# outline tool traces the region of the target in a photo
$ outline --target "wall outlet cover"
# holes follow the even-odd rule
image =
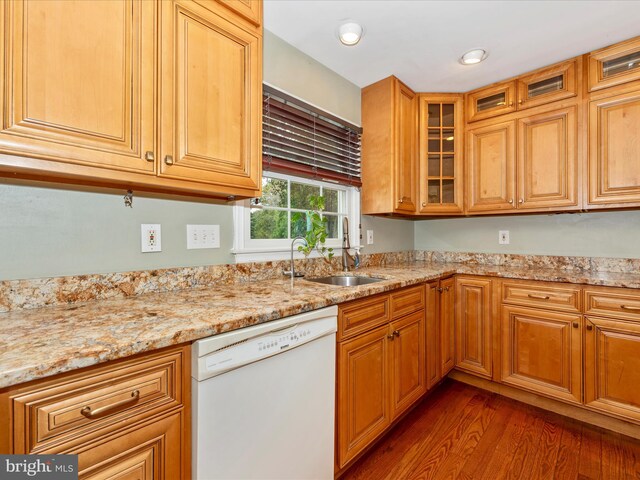
[[[373,236],[373,230],[368,230],[366,231],[367,239],[367,244],[370,245],[374,243]]]
[[[207,249],[220,248],[220,225],[191,225],[187,224],[187,249]]]
[[[141,224],[141,252],[145,253],[152,252],[161,252],[161,224]]]
[[[503,245],[507,245],[510,244],[510,232],[508,231],[499,231],[499,244]]]

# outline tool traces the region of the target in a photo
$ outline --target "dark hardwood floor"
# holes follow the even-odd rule
[[[595,427],[470,386],[447,379],[434,393],[430,395],[396,426],[371,450],[340,478],[346,480],[488,479],[640,479],[640,441],[635,439]]]

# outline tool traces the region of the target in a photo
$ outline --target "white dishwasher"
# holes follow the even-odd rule
[[[192,349],[192,427],[193,477],[198,480],[333,480],[334,452],[335,378],[335,334],[337,327],[337,307],[333,306],[230,332],[194,342]]]

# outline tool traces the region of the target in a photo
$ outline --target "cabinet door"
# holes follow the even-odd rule
[[[509,82],[495,85],[471,92],[466,95],[467,121],[470,122],[488,118],[498,115],[509,113],[516,110],[515,100],[516,96],[516,89],[515,82]]]
[[[429,282],[426,286],[426,307],[425,318],[426,322],[425,326],[426,336],[426,385],[429,390],[441,380],[440,353],[440,321],[439,308],[440,302],[439,281]]]
[[[254,24],[259,26],[262,22],[262,14],[263,0],[219,0],[222,4],[231,9]]]
[[[640,390],[638,386],[640,382],[640,323],[590,317],[586,317],[585,348],[585,405],[591,408],[607,414],[613,414],[636,422],[640,421]]]
[[[341,468],[378,437],[390,423],[388,352],[388,324],[368,333],[338,344],[338,384],[337,421],[338,463]]]
[[[476,375],[487,377],[491,377],[492,373],[492,301],[492,282],[488,279],[478,279],[463,277],[457,277],[456,282],[455,302],[456,350],[456,367]]]
[[[390,353],[389,357],[391,377],[391,417],[395,418],[401,414],[426,392],[425,369],[425,314],[424,309],[393,322],[389,326]]]
[[[588,67],[589,91],[593,91],[618,85],[628,82],[640,79],[640,36],[596,51],[589,54]]]
[[[440,378],[444,377],[455,367],[455,318],[454,314],[455,308],[455,278],[451,277],[440,282],[440,292],[441,296],[440,303],[440,350],[441,354],[440,359]]]
[[[416,186],[417,164],[416,158],[417,154],[417,125],[416,94],[398,80],[396,95],[396,114],[397,124],[396,139],[395,172],[396,200],[395,208],[398,212],[415,213],[417,203]]]
[[[578,206],[578,179],[577,175],[578,163],[577,136],[578,137],[577,106],[518,119],[518,209],[528,209]]]
[[[0,133],[0,152],[83,166],[95,166],[140,173],[154,173],[154,19],[156,3],[130,0],[93,2],[31,1],[17,0],[3,3],[0,7],[4,13],[1,55],[2,73],[0,102],[4,119]],[[70,174],[79,173],[73,166],[52,163],[46,170],[55,170]],[[24,158],[19,165],[27,168],[42,168]]]
[[[467,168],[467,192],[468,212],[484,212],[507,211],[515,209],[514,199],[515,193],[515,122],[505,122],[475,129],[468,131]]]
[[[195,3],[182,0],[161,1],[161,47],[162,51],[161,94],[161,176],[210,184],[218,191],[233,194],[249,194],[260,189],[261,165],[260,145],[261,141],[261,38]]]
[[[190,459],[186,457],[186,449],[181,441],[182,413],[176,413],[145,426],[111,438],[104,442],[88,445],[65,453],[78,454],[79,468],[79,477],[84,480],[97,480],[118,479],[135,480],[185,479],[189,478],[189,465]]]
[[[419,105],[420,126],[419,133],[419,185],[420,207],[419,214],[449,214],[463,213],[463,133],[464,129],[463,116],[463,103],[461,95],[431,95],[419,94]]]
[[[631,93],[612,96],[590,102],[589,119],[589,188],[588,201],[591,206],[611,206],[617,204],[624,206],[633,203],[640,204],[640,142],[637,137],[640,130],[640,90]]]
[[[517,80],[518,98],[518,109],[529,108],[559,100],[576,96],[578,91],[578,84],[576,72],[577,63],[581,61],[579,59],[566,62],[550,67],[546,68],[531,74],[521,77]]]
[[[503,306],[502,317],[502,371],[501,380],[505,383],[568,402],[581,403],[581,390],[582,354],[581,343],[582,317],[577,314],[569,314],[519,307]]]

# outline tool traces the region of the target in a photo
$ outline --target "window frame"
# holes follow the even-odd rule
[[[235,263],[289,259],[291,250],[291,239],[250,239],[250,224],[251,200],[244,200],[234,204],[234,244],[231,253],[235,256]],[[344,191],[345,207],[344,211],[338,213],[349,218],[349,233],[351,248],[360,249],[360,193],[358,188],[350,186],[273,172],[264,172],[263,176],[283,180]],[[328,239],[324,245],[334,249],[334,255],[340,255],[342,248],[342,238]],[[304,258],[303,254],[294,249],[294,258]],[[310,254],[308,258],[316,258],[321,256],[315,251]],[[278,208],[278,210],[293,211],[298,209],[284,208]]]

